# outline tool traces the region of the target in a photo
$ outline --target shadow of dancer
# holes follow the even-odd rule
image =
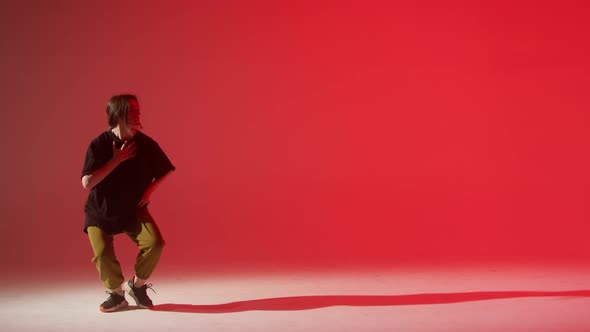
[[[281,311],[308,310],[336,306],[390,306],[444,304],[475,301],[516,298],[545,297],[590,297],[590,290],[577,290],[573,291],[506,291],[484,292],[443,293],[423,294],[395,295],[329,295],[285,297],[240,301],[221,304],[207,305],[181,304],[168,303],[154,306],[151,310],[158,311],[192,313],[227,313],[259,310],[264,311]]]

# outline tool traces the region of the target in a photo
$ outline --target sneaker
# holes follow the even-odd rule
[[[105,291],[105,293],[109,294],[109,298],[101,304],[100,308],[98,309],[102,312],[112,312],[124,308],[128,306],[128,303],[125,298],[124,295],[120,295],[114,292]]]
[[[142,287],[136,288],[134,285],[134,279],[132,279],[127,282],[124,285],[125,290],[127,290],[128,294],[133,298],[139,308],[150,308],[154,305],[151,300],[147,294],[147,289],[149,288],[153,290],[151,287],[153,285],[149,284],[143,285]]]

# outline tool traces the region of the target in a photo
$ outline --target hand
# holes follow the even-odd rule
[[[127,145],[127,141],[124,142],[120,149],[117,148],[114,141],[113,142],[112,146],[113,150],[113,159],[117,164],[122,162],[135,156],[136,154],[135,147],[135,143],[134,141],[128,144]]]

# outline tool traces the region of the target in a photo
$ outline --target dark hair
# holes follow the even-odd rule
[[[129,107],[131,98],[132,99],[139,103],[137,98],[135,95],[127,94],[120,95],[116,95],[112,97],[107,104],[106,110],[108,118],[108,123],[111,128],[116,127],[121,119],[126,120]]]

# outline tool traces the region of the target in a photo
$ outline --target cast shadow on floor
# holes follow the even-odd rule
[[[326,295],[285,297],[249,300],[221,304],[203,305],[170,303],[155,305],[151,310],[158,311],[192,313],[228,313],[248,311],[283,311],[306,310],[337,306],[387,306],[420,305],[442,304],[477,301],[500,299],[541,297],[590,297],[590,290],[576,290],[574,291],[506,291],[484,292],[443,293],[425,294],[395,295]]]

